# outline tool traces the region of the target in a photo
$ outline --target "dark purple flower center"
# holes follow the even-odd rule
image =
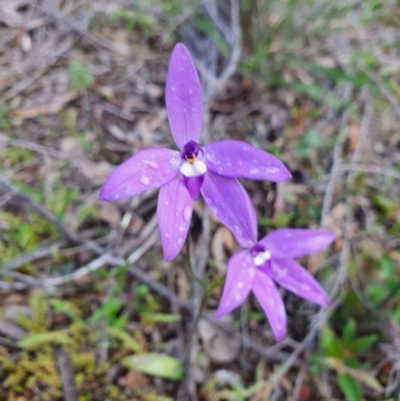
[[[204,153],[201,146],[197,143],[191,139],[184,147],[181,153],[181,155],[182,159],[187,161],[192,164],[193,164],[198,157],[198,156],[202,157]]]
[[[260,244],[256,244],[250,249],[250,253],[252,257],[253,258],[257,257],[260,253],[267,251],[266,250],[264,246]]]
[[[261,269],[265,271],[269,269],[270,267],[271,252],[264,246],[260,244],[256,244],[250,249],[250,253],[253,262],[256,267]]]
[[[198,199],[200,194],[200,190],[204,180],[204,176],[207,170],[207,166],[203,161],[204,156],[204,152],[199,144],[192,140],[191,139],[184,147],[181,153],[182,161],[180,168],[180,172],[182,173],[185,185],[192,199]]]

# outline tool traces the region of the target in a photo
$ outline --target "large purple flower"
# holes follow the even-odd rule
[[[324,306],[329,303],[328,296],[318,282],[301,266],[292,259],[325,249],[335,238],[335,233],[327,231],[300,229],[279,229],[272,232],[250,248],[239,252],[233,255],[228,262],[227,274],[222,297],[216,315],[220,317],[230,312],[244,302],[251,290],[253,291],[268,319],[276,340],[280,341],[286,334],[286,314],[282,298],[274,283],[274,281],[291,292],[310,301]]]
[[[256,241],[256,218],[254,208],[246,192],[237,180],[238,177],[278,182],[290,179],[291,175],[282,162],[272,155],[243,142],[231,140],[216,142],[203,146],[199,145],[203,114],[203,105],[200,81],[192,59],[186,47],[182,44],[176,44],[170,60],[166,86],[166,103],[169,122],[174,139],[181,151],[162,148],[151,148],[140,151],[116,168],[107,179],[101,190],[100,200],[115,201],[136,195],[153,188],[160,187],[157,211],[165,261],[172,260],[181,250],[189,228],[192,214],[192,202],[202,193],[205,201],[215,214],[234,234],[237,240],[244,247]]]

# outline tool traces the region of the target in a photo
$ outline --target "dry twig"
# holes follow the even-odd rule
[[[276,400],[278,396],[277,386],[282,378],[289,370],[298,359],[301,354],[314,339],[322,325],[326,322],[329,317],[340,304],[344,295],[341,291],[343,284],[347,277],[347,266],[350,253],[351,233],[351,228],[353,221],[353,217],[352,208],[347,200],[346,205],[345,221],[343,231],[343,244],[340,254],[339,265],[339,269],[336,275],[335,282],[329,293],[331,299],[334,294],[338,292],[340,293],[329,307],[320,311],[315,318],[312,326],[308,334],[291,355],[282,367],[274,376],[272,380],[275,387],[275,391],[270,400]],[[367,93],[365,97],[366,106],[361,125],[360,133],[356,147],[351,159],[351,164],[360,162],[362,145],[365,138],[368,134],[373,110],[373,104],[371,99]],[[340,167],[341,142],[335,146],[334,153],[334,159],[332,170],[336,170],[331,175],[331,180],[328,182],[329,192],[327,188],[326,194],[324,199],[325,211],[321,220],[321,226],[330,210],[333,198],[333,193],[337,184],[338,174]],[[344,191],[348,190],[354,182],[354,174],[349,174],[346,180]],[[343,123],[348,120],[345,119],[341,121]]]

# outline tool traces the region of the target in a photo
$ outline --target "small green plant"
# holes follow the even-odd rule
[[[41,241],[54,233],[54,227],[35,213],[28,214],[22,213],[20,217],[15,215],[10,212],[0,212],[0,224],[7,229],[0,233],[0,250],[2,262],[3,261],[9,260],[23,252],[29,251],[36,248]]]
[[[9,146],[2,154],[2,158],[4,161],[8,161],[8,165],[14,166],[20,163],[26,163],[30,161],[31,161],[33,156],[31,151],[28,149],[18,148],[20,147]],[[0,121],[1,119],[1,108],[0,110]]]
[[[90,317],[89,322],[93,323],[97,321],[104,321],[107,327],[112,327],[118,329],[123,329],[128,321],[129,319],[129,313],[123,311],[124,301],[120,298],[118,298],[117,291],[114,287],[108,295],[103,304],[94,314]]]
[[[302,157],[310,157],[313,151],[320,148],[324,145],[323,139],[319,133],[315,131],[309,131],[302,135],[301,138],[296,142],[295,149],[297,154]]]
[[[361,383],[379,392],[383,389],[380,384],[368,371],[368,365],[362,362],[362,358],[368,353],[377,340],[376,334],[361,337],[357,337],[356,322],[349,318],[344,327],[340,338],[330,327],[325,327],[322,332],[319,340],[321,352],[313,357],[315,362],[314,371],[320,367],[328,367],[336,372],[338,385],[348,401],[362,401],[361,387]]]
[[[389,303],[390,299],[397,300],[400,294],[399,282],[395,272],[395,261],[386,255],[379,259],[379,273],[380,279],[375,282],[370,283],[366,288],[367,294],[372,305],[377,307],[381,307]],[[392,315],[399,323],[400,321],[400,311],[397,307],[390,311]]]
[[[282,228],[289,225],[289,223],[293,220],[294,216],[294,213],[282,213],[272,218],[263,217],[259,218],[259,224],[264,226],[270,229],[273,228]]]
[[[10,117],[8,115],[8,108],[5,106],[0,104],[0,130],[2,130],[8,133],[10,132],[12,125]]]
[[[69,66],[68,73],[73,89],[78,90],[86,89],[92,85],[94,81],[93,77],[90,73],[86,65],[82,63],[78,62],[72,62]]]
[[[152,31],[153,23],[148,13],[144,12],[140,12],[136,13],[122,7],[115,9],[112,15],[112,19],[119,19],[123,21],[127,30],[133,32],[131,31],[139,30],[143,31],[144,36],[149,37]]]

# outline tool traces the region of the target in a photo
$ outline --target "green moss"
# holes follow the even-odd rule
[[[55,348],[61,348],[70,357],[75,385],[79,401],[97,401],[101,400],[124,401],[138,397],[145,401],[158,400],[172,401],[167,397],[160,396],[154,391],[146,388],[134,389],[121,388],[112,382],[109,373],[112,366],[117,366],[123,358],[135,352],[143,352],[146,348],[146,342],[141,332],[137,331],[133,335],[121,329],[115,329],[107,326],[97,331],[98,321],[92,324],[85,321],[80,310],[71,302],[63,300],[53,300],[46,294],[36,290],[30,297],[30,318],[23,315],[17,316],[17,322],[26,332],[26,336],[18,343],[22,348],[17,352],[11,353],[6,347],[0,347],[0,380],[2,384],[0,398],[15,401],[25,400],[28,393],[36,394],[40,391],[40,399],[44,401],[61,401],[63,397],[62,384],[56,361]],[[55,329],[53,316],[63,314],[68,318],[63,326],[59,324]],[[108,346],[107,357],[103,362],[98,362],[103,352],[104,345]],[[67,346],[63,341],[59,341],[61,336],[67,338]]]
[[[3,349],[0,355],[0,378],[4,389],[8,391],[8,399],[13,399],[20,395],[24,395],[27,390],[39,390],[43,400],[53,400],[59,398],[62,394],[61,382],[56,365],[54,354],[53,346],[43,346],[40,351],[32,352],[25,350],[11,356],[7,350]]]
[[[51,236],[54,232],[54,228],[48,222],[43,220],[41,217],[34,213],[27,215],[24,213],[18,216],[8,212],[0,212],[0,222],[7,227],[0,235],[0,252],[2,256],[2,260],[6,261],[22,253],[36,249],[43,239]]]

